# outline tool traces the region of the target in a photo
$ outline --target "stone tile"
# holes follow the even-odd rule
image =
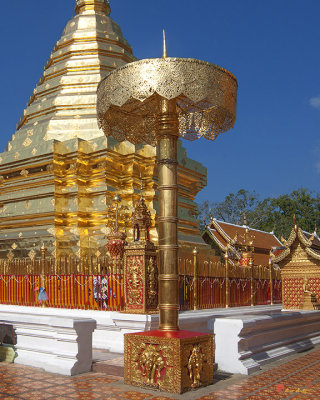
[[[112,393],[116,394],[124,391],[124,389],[104,385],[100,386],[94,386],[92,389],[92,391],[99,393],[108,395]]]
[[[122,398],[133,400],[143,400],[149,398],[151,398],[153,395],[150,394],[133,391],[128,391],[121,393],[119,396]]]
[[[74,393],[77,391],[73,387],[65,385],[60,385],[62,386],[56,386],[45,388],[44,391],[49,394],[54,395],[64,395],[62,394],[68,395],[71,393],[75,394]]]
[[[25,400],[41,400],[50,399],[52,398],[52,394],[47,393],[41,390],[37,390],[39,391],[31,391],[21,394],[20,397]]]
[[[105,399],[103,398],[108,399],[108,397],[102,396],[98,393],[94,393],[89,391],[75,391],[77,392],[69,393],[68,394],[68,399],[77,399],[86,400]],[[119,400],[118,398],[117,400]]]
[[[152,399],[150,400],[172,400],[168,397],[162,396],[155,396],[157,397],[152,397]]]

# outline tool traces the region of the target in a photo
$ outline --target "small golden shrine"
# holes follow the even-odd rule
[[[246,215],[245,217],[244,215],[244,225],[243,223],[244,233],[240,236],[240,240],[241,246],[240,244],[241,252],[240,265],[245,267],[252,266],[254,263],[254,257],[255,249],[254,244],[255,236],[252,231],[251,231],[247,225]],[[237,242],[239,234],[237,233],[235,238],[233,239],[232,244]]]
[[[158,273],[156,247],[150,240],[151,217],[142,195],[136,206],[132,216],[133,236],[133,241],[129,242],[125,249],[124,271],[125,281],[125,312],[142,314],[158,312]]]
[[[276,264],[281,268],[283,309],[301,309],[312,310],[319,309],[318,301],[320,298],[320,240],[316,233],[311,234],[304,231],[295,223],[288,239],[283,241],[283,246],[275,249],[271,255],[271,260],[274,265]]]

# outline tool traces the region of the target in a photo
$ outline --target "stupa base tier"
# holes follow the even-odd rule
[[[214,348],[213,339],[213,335],[186,331],[164,331],[154,330],[154,331],[126,334],[124,338],[124,379],[126,384],[180,394],[190,390],[209,385],[213,383]]]

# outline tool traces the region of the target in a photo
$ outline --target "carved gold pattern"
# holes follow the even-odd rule
[[[28,255],[32,261],[33,259],[34,261],[34,259],[36,255],[36,253],[34,249],[31,249],[28,254]]]
[[[25,169],[23,169],[22,171],[21,169],[20,175],[24,177],[27,177],[29,173],[29,171]]]
[[[14,258],[14,254],[12,250],[11,250],[7,253],[7,257],[10,261]]]
[[[127,264],[126,268],[127,278],[127,295],[126,300],[127,298],[128,305],[134,305],[136,309],[139,305],[143,309],[144,293],[144,284],[142,276],[143,276],[143,260],[142,256],[132,256],[127,258]]]
[[[143,243],[137,242],[130,242],[125,249],[124,266],[125,298],[125,312],[139,314],[154,313],[158,312],[158,273],[157,264],[156,247],[150,242]]]
[[[179,136],[190,140],[194,140],[201,136],[213,141],[222,132],[226,131],[234,125],[237,84],[235,77],[228,71],[213,64],[193,59],[173,58],[165,58],[161,59],[147,59],[128,64],[109,74],[98,86],[98,99],[97,108],[99,125],[107,136],[113,136],[119,141],[127,140],[135,144],[145,142],[152,145],[156,142],[157,122],[159,111],[159,97],[169,100],[177,98],[177,115],[179,123]]]
[[[52,226],[52,228],[47,229],[47,231],[50,235],[54,235],[55,234],[55,230]]]
[[[148,260],[147,261],[147,278],[146,287],[147,291],[146,298],[146,303],[147,309],[156,309],[158,305],[158,270],[157,266],[156,257],[150,256]]]
[[[150,241],[149,234],[149,230],[152,224],[150,212],[146,206],[144,198],[141,196],[138,203],[136,205],[131,219],[134,232],[133,235],[135,241]]]
[[[153,386],[156,385],[157,381],[160,376],[162,370],[165,366],[165,361],[161,353],[164,349],[163,347],[150,344],[142,346],[142,351],[138,360],[138,364],[139,368],[142,372],[142,375],[147,378],[146,382],[147,386],[149,384]]]
[[[152,331],[151,334],[147,333],[125,335],[125,383],[137,386],[152,388],[174,393],[182,393],[197,387],[212,384],[213,378],[213,339],[212,335],[200,335],[191,336],[184,338],[179,338],[160,336],[152,336]]]
[[[195,344],[192,350],[192,352],[189,358],[188,363],[188,368],[190,379],[192,382],[191,386],[192,388],[196,388],[201,386],[201,374],[203,369],[204,357],[200,344]]]
[[[25,147],[27,147],[31,145],[32,144],[32,140],[28,137],[24,140],[23,145]]]
[[[272,259],[273,264],[277,262],[281,269],[282,285],[282,291],[283,309],[317,309],[317,299],[320,299],[320,254],[315,250],[311,248],[314,239],[313,235],[308,239],[299,227],[295,225],[287,241],[284,242],[285,248],[282,254]]]

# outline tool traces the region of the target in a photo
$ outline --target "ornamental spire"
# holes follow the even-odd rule
[[[111,10],[109,2],[109,0],[76,0],[76,5],[75,10],[76,14],[91,14],[97,12],[102,12],[108,14],[106,15],[110,15]]]
[[[162,58],[167,58],[168,56],[167,51],[166,38],[165,34],[165,30],[163,28],[163,54]]]

